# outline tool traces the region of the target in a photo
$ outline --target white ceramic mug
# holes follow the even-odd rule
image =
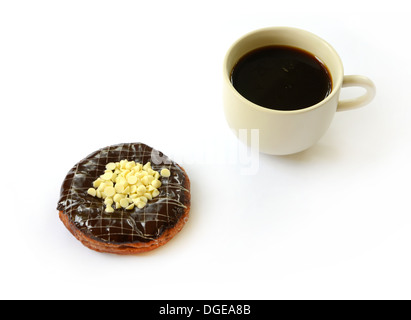
[[[307,31],[295,28],[285,27],[270,27],[257,30],[247,34],[234,43],[228,51],[224,60],[223,101],[225,114],[228,124],[238,137],[241,130],[253,130],[258,129],[259,135],[259,151],[267,154],[280,155],[293,154],[304,150],[315,144],[323,135],[328,128],[336,111],[348,110],[366,105],[374,98],[376,91],[375,86],[371,80],[366,77],[357,75],[350,75],[344,76],[343,65],[336,51],[325,41],[319,37]],[[233,86],[231,82],[231,73],[236,63],[247,53],[255,49],[272,45],[285,45],[300,48],[311,53],[321,60],[327,66],[332,78],[332,89],[330,94],[319,103],[302,109],[287,111],[269,109],[258,105],[244,98]],[[365,88],[366,92],[361,96],[354,99],[339,101],[341,87],[356,86]]]

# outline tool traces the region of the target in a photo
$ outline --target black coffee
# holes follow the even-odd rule
[[[231,81],[236,90],[245,98],[256,104],[267,108],[281,110],[297,110],[311,106],[321,101],[328,96],[332,88],[332,82],[330,74],[326,67],[320,60],[310,53],[303,50],[287,46],[268,46],[251,51],[241,58],[234,67],[231,74]]]

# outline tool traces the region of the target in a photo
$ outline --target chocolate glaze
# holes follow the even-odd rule
[[[190,206],[189,180],[184,170],[177,164],[162,153],[142,143],[126,143],[106,147],[94,152],[76,164],[68,173],[62,185],[57,209],[67,215],[72,223],[87,236],[99,241],[120,244],[140,242],[148,242],[156,239],[162,235],[164,231],[175,226],[178,221]],[[141,210],[136,207],[132,210],[116,209],[114,213],[106,213],[103,199],[87,195],[88,188],[92,187],[92,183],[104,172],[106,163],[119,161],[124,159],[144,164],[150,162],[153,170],[159,171],[163,168],[168,168],[172,175],[168,178],[161,178],[162,186],[158,189],[160,192],[159,196],[149,201],[147,205]]]

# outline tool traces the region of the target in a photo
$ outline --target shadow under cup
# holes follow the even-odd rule
[[[272,27],[258,30],[245,35],[232,45],[225,56],[224,65],[223,95],[225,116],[230,127],[238,137],[241,130],[251,131],[257,129],[259,133],[259,139],[258,148],[260,152],[277,155],[291,154],[302,151],[310,147],[318,141],[328,128],[337,109],[339,94],[342,86],[344,75],[342,62],[336,51],[325,41],[312,33],[300,29],[285,27]],[[241,58],[251,51],[263,47],[276,45],[289,46],[299,48],[309,52],[315,56],[325,64],[332,79],[332,89],[329,95],[317,104],[302,109],[287,111],[269,109],[258,105],[244,98],[233,86],[231,82],[231,73],[234,67]],[[249,133],[246,143],[251,146],[251,138]]]

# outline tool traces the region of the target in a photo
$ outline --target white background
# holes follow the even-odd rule
[[[411,156],[410,55],[410,10],[406,1],[259,1],[34,1],[16,1],[0,2],[0,84],[1,132],[0,298],[7,299],[361,299],[410,299],[411,271],[410,160]],[[317,34],[333,45],[343,60],[346,74],[362,74],[371,78],[377,86],[377,96],[371,104],[361,109],[337,114],[329,130],[316,146],[300,154],[284,157],[260,155],[258,175],[244,175],[242,169],[248,164],[238,160],[237,140],[227,127],[222,110],[221,94],[222,62],[228,47],[243,34],[261,27],[281,25],[299,27]],[[184,166],[192,180],[192,203],[190,220],[182,231],[167,245],[149,253],[125,257],[94,252],[82,246],[59,221],[56,208],[61,184],[67,172],[76,162],[101,147],[122,142],[143,142],[163,151]],[[356,90],[344,89],[344,97],[357,94]]]

